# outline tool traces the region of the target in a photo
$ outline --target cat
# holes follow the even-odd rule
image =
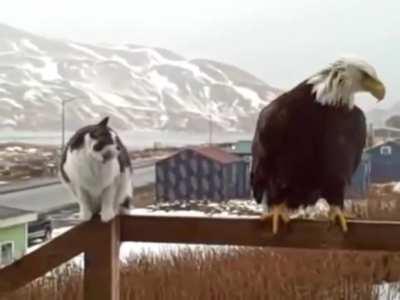
[[[59,171],[59,175],[62,182],[73,194],[80,206],[80,219],[86,222],[99,213],[102,222],[107,222],[114,218],[117,214],[124,213],[130,208],[133,203],[133,186],[132,177],[133,171],[130,159],[127,150],[123,144],[115,131],[108,126],[109,117],[105,117],[98,124],[90,125],[80,128],[69,140],[62,154]]]

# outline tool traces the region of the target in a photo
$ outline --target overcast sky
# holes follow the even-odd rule
[[[289,88],[342,54],[353,54],[363,57],[375,66],[388,91],[386,104],[379,104],[385,106],[400,99],[400,1],[396,0],[377,1],[373,0],[248,0],[244,1],[230,0],[129,0],[114,0],[110,1],[90,0],[50,0],[30,1],[15,0],[5,2],[0,12],[0,20],[9,25],[47,36],[87,42],[106,43],[121,43],[126,42],[168,48],[188,58],[202,57],[214,59],[234,64],[254,74],[269,84],[285,89]],[[376,107],[372,98],[366,97],[364,108]]]

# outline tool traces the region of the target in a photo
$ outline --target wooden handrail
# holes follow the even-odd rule
[[[73,258],[84,251],[81,241],[87,233],[87,227],[82,224],[57,237],[36,250],[26,255],[12,264],[5,267],[0,270],[0,296],[8,292],[16,289],[44,275],[49,271]]]
[[[118,264],[119,237],[121,232],[119,227],[120,219],[116,218],[108,223],[103,223],[98,219],[78,225],[67,232],[55,238],[36,250],[26,255],[12,264],[0,269],[0,298],[4,295],[19,288],[32,281],[38,278],[81,253],[85,253],[85,286],[84,291],[85,299],[110,299],[114,300],[119,298],[112,298],[110,293],[115,293],[115,287],[119,286],[119,277],[114,275],[119,275]],[[95,294],[97,297],[90,297]],[[101,268],[101,272],[97,271]]]
[[[261,222],[258,217],[240,218],[224,218],[149,216],[121,216],[121,241],[130,241],[173,243],[204,244],[280,247],[311,249],[325,249],[371,251],[383,251],[396,252],[400,251],[400,222],[392,222],[353,220],[348,222],[349,229],[347,233],[343,233],[338,226],[326,221],[308,220],[297,219],[290,222],[288,226],[283,227],[281,232],[275,236],[271,233],[271,223]]]
[[[85,299],[109,300],[119,300],[119,259],[118,252],[121,241],[203,244],[281,247],[311,249],[328,249],[382,251],[400,251],[400,222],[349,221],[349,232],[343,234],[338,227],[324,221],[293,220],[276,236],[272,236],[270,223],[261,222],[258,217],[248,218],[214,218],[192,217],[144,216],[121,216],[108,223],[103,223],[96,219],[79,225],[8,266],[0,270],[0,297],[44,275],[56,267],[81,253],[85,253],[84,288]]]

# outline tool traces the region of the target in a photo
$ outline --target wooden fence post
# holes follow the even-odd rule
[[[91,226],[90,243],[85,251],[84,268],[84,300],[120,300],[120,278],[119,255],[121,230],[120,229],[120,217],[116,218],[107,223],[103,223],[98,219],[92,221],[87,224]]]

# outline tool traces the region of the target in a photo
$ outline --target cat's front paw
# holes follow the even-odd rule
[[[81,209],[80,215],[80,219],[85,222],[88,221],[90,221],[93,217],[93,213],[89,210],[87,210],[83,209],[82,211]]]
[[[102,210],[100,214],[101,220],[103,222],[107,222],[113,219],[116,215],[116,213],[112,210],[108,210],[108,209],[106,210]]]
[[[119,207],[119,213],[122,215],[129,215],[130,211],[130,210],[134,208],[131,202],[130,198],[126,198],[126,199]]]
[[[119,210],[120,214],[123,215],[129,215],[130,213],[130,209],[125,207],[121,206]]]

